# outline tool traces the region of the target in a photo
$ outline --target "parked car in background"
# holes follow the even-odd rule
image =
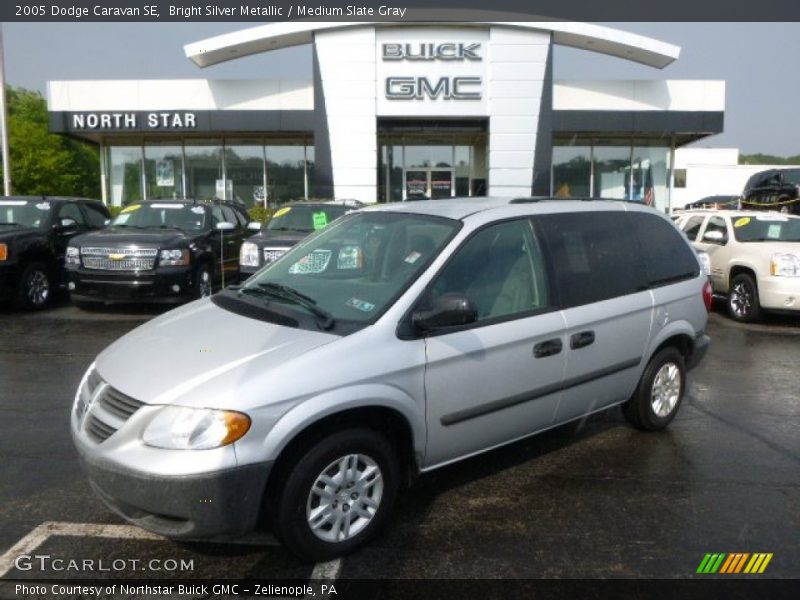
[[[67,247],[65,260],[71,297],[78,307],[87,308],[98,304],[116,302],[154,302],[175,303],[210,295],[217,285],[237,282],[239,249],[246,234],[247,214],[239,204],[224,201],[166,200],[149,200],[130,204],[123,208],[107,229],[74,238]]]
[[[800,311],[800,217],[775,212],[753,211],[694,211],[683,215],[678,223],[696,249],[707,254],[710,264],[710,277],[714,293],[726,296],[731,317],[740,321],[754,321],[759,319],[764,311]]]
[[[687,371],[700,362],[710,342],[705,332],[711,289],[686,238],[665,216],[648,207],[623,202],[465,198],[442,201],[386,204],[352,212],[299,244],[242,284],[143,324],[100,354],[79,383],[71,418],[72,437],[93,488],[108,507],[133,523],[173,538],[196,539],[241,535],[260,524],[269,524],[288,548],[307,561],[321,561],[353,551],[387,525],[397,492],[416,472],[432,470],[618,404],[636,428],[659,431],[675,417],[686,389]],[[169,348],[168,360],[153,348]]]
[[[708,196],[701,199],[685,205],[685,210],[700,209],[735,209],[739,208],[738,203],[739,205],[740,195],[714,195],[712,196]]]
[[[76,235],[105,227],[110,217],[108,210],[99,200],[79,198],[39,196],[34,197],[13,196],[0,198],[0,299],[15,301],[19,307],[27,309],[42,309],[48,305],[56,289],[66,287],[64,261],[67,244]]]
[[[746,183],[741,196],[741,208],[745,210],[775,210],[785,213],[800,215],[800,169],[792,168],[790,169],[770,169],[752,175]]]
[[[297,243],[311,233],[325,227],[330,223],[350,210],[363,206],[361,202],[353,200],[344,200],[340,201],[302,201],[285,204],[276,211],[266,226],[260,227],[258,223],[249,225],[261,230],[242,244],[239,263],[239,267],[242,279],[248,277],[265,265],[276,260]]]

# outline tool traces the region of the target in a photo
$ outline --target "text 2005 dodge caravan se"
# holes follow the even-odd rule
[[[632,424],[647,431],[663,428],[676,416],[685,388],[687,371],[703,357],[709,343],[705,331],[711,288],[689,243],[667,218],[643,206],[610,201],[502,200],[489,198],[386,205],[354,212],[303,241],[246,282],[158,317],[115,342],[98,356],[80,383],[72,416],[73,437],[92,486],[112,510],[142,527],[173,538],[198,539],[240,535],[264,523],[298,556],[315,561],[347,553],[368,540],[387,523],[398,489],[416,472],[430,470],[620,403]]]

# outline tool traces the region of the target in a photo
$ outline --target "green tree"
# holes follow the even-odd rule
[[[7,87],[7,98],[9,138],[9,151],[11,167],[12,193],[22,195],[61,195],[65,196],[100,197],[99,156],[98,148],[91,144],[48,133],[48,115],[45,99],[39,93],[21,88]]]

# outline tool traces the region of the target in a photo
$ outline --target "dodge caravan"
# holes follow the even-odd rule
[[[428,471],[619,404],[631,424],[643,430],[661,430],[676,416],[686,387],[687,372],[703,357],[710,341],[704,332],[712,293],[690,243],[668,218],[646,207],[622,202],[487,198],[380,205],[353,212],[308,237],[242,284],[169,312],[130,332],[101,353],[80,382],[71,417],[72,436],[93,489],[111,509],[132,523],[172,538],[203,539],[237,536],[266,524],[292,552],[309,561],[326,559],[353,551],[387,524],[398,490],[416,473]]]

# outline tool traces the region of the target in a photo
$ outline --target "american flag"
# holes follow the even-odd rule
[[[649,166],[645,175],[644,187],[645,189],[643,199],[645,204],[649,206],[654,206],[654,188],[652,178],[652,172]]]

